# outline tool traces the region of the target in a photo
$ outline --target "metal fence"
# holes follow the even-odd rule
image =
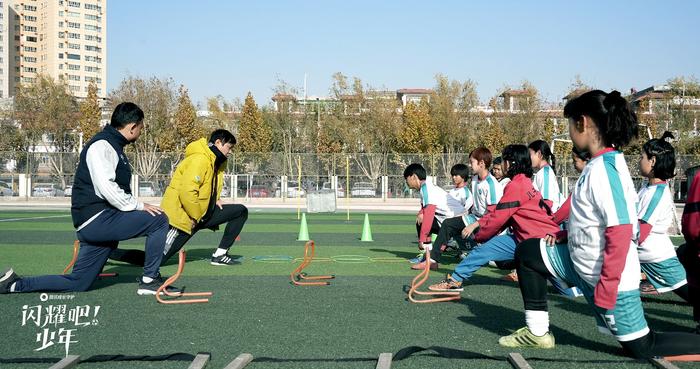
[[[325,189],[335,189],[338,197],[398,198],[417,197],[415,193],[406,187],[402,174],[406,165],[414,162],[421,163],[437,185],[448,188],[451,183],[450,168],[457,163],[468,163],[468,154],[462,153],[450,155],[444,154],[431,155],[427,154],[296,154],[272,153],[246,154],[234,153],[227,162],[224,196],[236,198],[287,198],[304,197],[307,192]],[[77,153],[48,153],[0,152],[0,196],[70,196],[70,188],[79,157]],[[146,157],[129,153],[129,157],[135,176],[132,186],[139,196],[161,196],[182,156],[169,153],[156,153]],[[677,160],[677,176],[672,182],[676,200],[683,200],[686,192],[685,170],[700,164],[700,156],[679,156]],[[557,158],[557,174],[563,193],[567,194],[578,175],[572,166],[570,156]],[[638,156],[627,156],[628,165],[635,181],[639,187],[643,179],[638,174]]]

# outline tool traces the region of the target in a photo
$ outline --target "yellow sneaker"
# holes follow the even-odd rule
[[[507,347],[522,347],[537,348],[550,349],[555,347],[555,340],[553,335],[549,332],[542,336],[536,336],[526,327],[519,329],[510,335],[501,337],[499,340],[499,345]]]

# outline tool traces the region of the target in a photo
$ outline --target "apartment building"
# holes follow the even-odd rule
[[[8,51],[2,54],[8,58],[8,92],[11,97],[19,84],[35,82],[38,74],[45,74],[57,79],[65,80],[72,94],[78,98],[86,98],[89,84],[94,81],[98,89],[98,96],[104,98],[106,94],[106,70],[107,66],[106,17],[107,0],[9,0],[3,22],[8,24],[8,32],[2,35],[8,37]]]
[[[6,1],[0,0],[0,99],[4,99],[8,97],[9,85],[9,80],[8,73],[9,69],[8,60],[9,60],[8,55],[9,48],[8,41],[9,37],[8,32],[8,6]]]

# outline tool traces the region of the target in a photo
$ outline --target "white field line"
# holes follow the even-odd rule
[[[70,215],[56,215],[54,216],[50,216],[34,217],[16,218],[4,219],[0,219],[0,222],[9,222],[16,221],[31,220],[48,219],[53,218],[57,218],[70,217]]]

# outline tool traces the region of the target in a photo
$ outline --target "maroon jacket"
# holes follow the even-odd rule
[[[532,238],[544,238],[547,234],[555,235],[559,228],[552,219],[552,215],[548,214],[541,194],[533,186],[531,179],[523,174],[517,174],[505,187],[503,196],[493,211],[489,211],[486,215],[478,220],[479,230],[474,237],[476,241],[482,243],[503,231],[506,227],[510,226],[517,243]]]
[[[698,171],[695,176],[692,182],[692,187],[689,189],[687,198],[682,217],[682,232],[688,246],[693,246],[698,252],[698,257],[700,257],[700,171]]]

